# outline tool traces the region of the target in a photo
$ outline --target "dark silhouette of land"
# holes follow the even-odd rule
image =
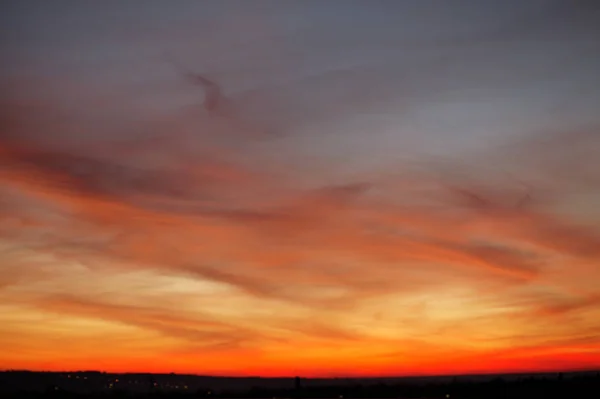
[[[532,399],[537,398],[575,398],[580,399],[600,397],[600,372],[592,371],[556,373],[452,376],[430,377],[323,379],[300,378],[218,377],[170,374],[115,374],[92,371],[60,372],[0,371],[0,398],[97,398],[114,397],[159,398],[270,398],[318,399],[333,398],[340,399],[363,398],[483,398],[487,399],[514,398]]]

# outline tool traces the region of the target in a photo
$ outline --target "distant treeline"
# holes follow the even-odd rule
[[[418,384],[412,383],[385,383],[346,385],[342,386],[299,387],[287,389],[277,389],[253,388],[244,392],[228,392],[224,390],[217,392],[204,389],[188,392],[166,392],[159,389],[149,393],[135,393],[119,390],[89,394],[78,394],[50,387],[46,392],[34,393],[19,392],[4,396],[8,399],[47,398],[109,398],[113,397],[128,398],[230,398],[265,398],[324,399],[333,398],[337,399],[368,398],[415,398],[498,399],[502,398],[521,399],[549,398],[550,399],[575,398],[579,399],[600,398],[600,373],[566,377],[560,374],[555,377],[527,377],[516,379],[505,379],[500,377],[489,381],[464,381],[456,380],[448,382]]]

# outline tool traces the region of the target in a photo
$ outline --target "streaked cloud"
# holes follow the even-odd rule
[[[580,90],[591,84],[598,57],[576,58],[589,53],[592,25],[578,8],[569,9],[559,37],[570,38],[566,45],[551,28],[561,6],[542,1],[523,6],[508,1],[490,11],[467,0],[434,8],[413,4],[333,3],[259,2],[272,13],[258,15],[241,3],[231,2],[234,12],[210,4],[183,4],[165,12],[180,23],[164,26],[164,13],[128,6],[120,18],[98,5],[99,18],[123,30],[133,16],[141,20],[127,40],[102,36],[99,25],[81,26],[91,11],[63,4],[65,27],[46,19],[41,4],[32,18],[42,24],[32,26],[13,5],[12,28],[30,35],[3,41],[10,63],[0,76],[0,188],[0,343],[11,348],[0,368],[92,368],[209,373],[339,375],[497,371],[591,367],[598,364],[600,228],[597,207],[599,184],[597,92]],[[207,110],[201,105],[205,94],[164,59],[169,52],[179,63],[217,83],[228,112],[219,112],[220,100]],[[198,26],[185,16],[200,15],[203,9],[223,23]],[[463,11],[475,15],[472,26],[464,23]],[[55,58],[43,62],[44,51],[55,51]],[[84,43],[90,59],[78,58]]]

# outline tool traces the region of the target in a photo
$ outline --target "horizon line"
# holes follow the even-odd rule
[[[411,374],[356,376],[308,376],[304,377],[300,374],[296,375],[281,375],[275,376],[253,375],[220,375],[170,372],[151,372],[133,371],[121,372],[98,370],[61,370],[61,371],[25,369],[0,369],[1,373],[16,372],[43,373],[63,374],[66,373],[90,373],[132,375],[172,375],[214,378],[243,379],[294,379],[298,377],[302,379],[321,380],[346,379],[350,380],[357,379],[394,379],[417,378],[469,377],[486,376],[510,376],[527,375],[560,374],[591,373],[600,373],[600,366],[597,368],[581,368],[567,369],[545,370],[494,372],[480,372],[453,374]]]

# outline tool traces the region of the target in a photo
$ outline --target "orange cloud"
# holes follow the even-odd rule
[[[209,157],[195,159],[185,152],[187,136],[175,134],[166,142],[161,135],[99,151],[84,146],[62,149],[5,135],[0,144],[1,167],[0,239],[2,262],[0,285],[0,321],[4,327],[0,342],[10,350],[0,367],[48,369],[79,368],[242,374],[364,375],[510,371],[589,367],[600,364],[596,324],[600,311],[593,282],[600,277],[595,267],[600,260],[600,231],[568,218],[552,207],[552,196],[522,201],[521,186],[504,188],[497,176],[486,175],[488,182],[459,181],[416,172],[399,183],[392,178],[354,181],[315,187],[297,184],[283,166],[258,167],[235,151],[213,146]],[[589,188],[589,177],[578,180],[581,188]],[[161,163],[152,157],[161,152]]]

